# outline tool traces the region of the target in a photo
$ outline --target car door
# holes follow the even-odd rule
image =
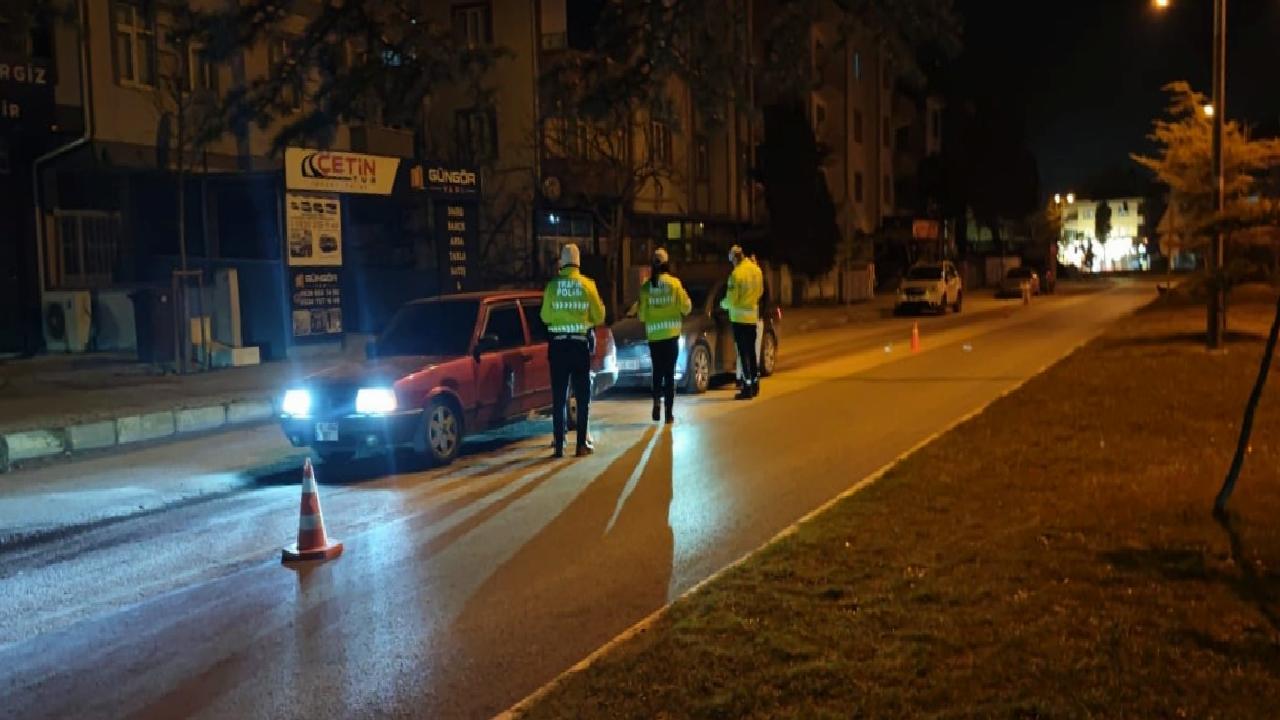
[[[710,313],[714,323],[714,347],[713,372],[718,373],[736,372],[736,350],[733,333],[733,327],[728,311],[721,307],[721,303],[727,295],[727,284],[721,281],[710,295],[711,301]]]
[[[530,299],[520,301],[528,331],[529,341],[524,350],[525,392],[523,399],[523,407],[526,412],[537,411],[550,406],[552,401],[550,365],[548,351],[549,333],[540,316],[542,299]]]
[[[492,425],[523,413],[521,397],[525,386],[525,355],[527,342],[519,308],[514,301],[490,304],[477,342],[482,343],[488,338],[493,344],[478,346],[476,385],[478,400],[477,416],[484,425]]]

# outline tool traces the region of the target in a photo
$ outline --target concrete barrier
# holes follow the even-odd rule
[[[164,411],[139,415],[116,418],[117,441],[120,445],[164,438],[173,435],[175,431],[174,411]]]
[[[225,405],[214,405],[202,407],[181,409],[174,412],[175,424],[177,433],[187,433],[211,430],[225,425],[227,420],[227,410]]]
[[[269,400],[245,400],[228,403],[145,413],[65,426],[36,429],[0,434],[0,473],[8,472],[19,462],[174,437],[183,434],[207,431],[238,425],[269,421],[275,417],[275,405]]]
[[[0,470],[8,471],[14,462],[59,455],[65,451],[65,438],[60,430],[31,430],[0,435]]]
[[[273,403],[269,401],[242,401],[231,403],[226,406],[226,424],[235,424],[262,421],[270,419],[274,416],[275,409]]]
[[[66,428],[67,450],[74,452],[112,447],[117,444],[116,422],[111,420],[69,426]]]

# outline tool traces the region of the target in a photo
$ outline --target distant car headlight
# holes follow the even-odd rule
[[[360,414],[372,415],[387,414],[395,411],[397,407],[397,401],[394,391],[389,388],[362,388],[357,391],[356,402],[356,412]]]
[[[296,417],[308,417],[310,414],[312,400],[310,392],[304,389],[290,389],[285,394],[282,403],[282,411],[284,414]]]

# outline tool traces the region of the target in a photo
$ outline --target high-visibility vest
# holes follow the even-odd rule
[[[605,307],[594,282],[581,274],[578,268],[570,266],[562,269],[557,276],[547,284],[540,313],[541,318],[552,335],[573,334],[584,334],[604,322],[605,316]]]
[[[756,324],[759,319],[759,303],[764,287],[763,273],[758,266],[748,258],[743,260],[735,267],[728,280],[725,297],[721,302],[721,307],[727,310],[733,323],[746,324]]]
[[[637,312],[639,319],[645,324],[647,339],[651,341],[658,341],[678,338],[682,331],[683,317],[691,312],[692,306],[690,298],[679,280],[670,274],[663,273],[658,279],[656,287],[650,280],[641,286]]]

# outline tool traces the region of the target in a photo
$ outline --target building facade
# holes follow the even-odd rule
[[[1150,269],[1149,236],[1145,215],[1145,203],[1141,197],[1133,197],[1103,200],[1092,200],[1073,196],[1064,206],[1062,217],[1063,241],[1060,245],[1059,262],[1093,272]],[[1111,211],[1111,230],[1105,242],[1099,242],[1097,235],[1097,209],[1105,202]]]

